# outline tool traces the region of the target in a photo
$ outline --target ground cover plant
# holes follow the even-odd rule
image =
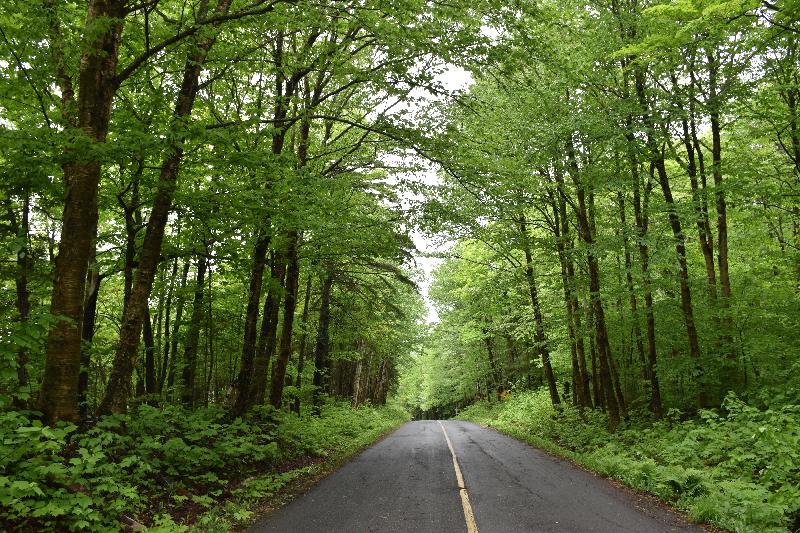
[[[364,406],[355,409],[340,401],[323,405],[319,416],[283,413],[265,408],[244,419],[229,420],[225,411],[215,407],[190,411],[178,406],[159,408],[142,405],[127,414],[102,418],[92,429],[80,433],[74,425],[45,426],[16,412],[2,417],[2,470],[0,476],[0,523],[5,531],[115,531],[126,525],[140,524],[164,530],[181,530],[181,524],[226,531],[229,526],[245,524],[254,517],[250,507],[275,494],[286,482],[310,472],[309,465],[345,458],[408,419],[403,411],[387,407]]]

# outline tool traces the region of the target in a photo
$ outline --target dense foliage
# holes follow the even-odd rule
[[[797,104],[800,91],[797,2],[689,1],[536,2],[498,8],[488,29],[493,45],[489,61],[473,67],[474,84],[456,103],[437,105],[431,112],[443,120],[443,132],[434,138],[442,167],[439,183],[430,187],[421,219],[431,233],[453,242],[434,274],[430,295],[440,318],[423,349],[404,368],[399,396],[418,416],[449,417],[473,402],[517,398],[488,418],[514,435],[556,443],[562,449],[576,450],[587,464],[691,509],[695,517],[743,531],[798,527],[797,415],[800,356],[800,133]],[[703,493],[684,495],[681,486],[691,477]],[[541,405],[545,396],[558,415]],[[522,393],[542,387],[546,395]]]
[[[414,250],[400,192],[409,165],[400,161],[415,135],[407,110],[441,86],[435,77],[456,48],[468,56],[478,46],[473,25],[459,20],[451,7],[434,8],[423,1],[369,2],[94,0],[85,1],[4,1],[0,7],[0,406],[3,449],[0,455],[0,520],[6,529],[117,529],[126,521],[192,521],[199,514],[181,506],[208,508],[253,473],[267,474],[294,455],[315,456],[331,448],[339,455],[401,421],[395,412],[357,409],[364,404],[383,405],[395,386],[398,366],[416,346],[425,306],[416,290]],[[353,410],[326,407],[330,396],[344,399]]]
[[[385,404],[392,395],[418,416],[449,416],[471,403],[513,398],[514,421],[505,429],[551,427],[540,398],[524,392],[543,387],[556,414],[548,439],[589,457],[640,440],[653,455],[631,458],[628,480],[730,528],[783,527],[798,515],[795,421],[800,372],[800,7],[796,0],[500,1],[108,0],[9,0],[0,4],[0,413],[3,440],[0,516],[8,526],[112,528],[121,521],[189,521],[251,474],[273,472],[292,445],[309,457],[329,447],[326,436],[362,443],[401,419],[395,412],[375,411],[358,423],[359,411],[326,407],[333,396],[358,407]],[[416,228],[449,244],[428,292],[440,320],[427,331],[411,232]],[[455,72],[469,73],[468,88],[448,92],[443,78]],[[758,502],[744,523],[730,517],[738,502]],[[267,494],[281,480],[273,477],[252,491]],[[669,469],[648,482],[644,469]],[[764,447],[744,453],[748,436]],[[720,489],[727,504],[709,510]]]
[[[406,419],[404,412],[385,407],[362,407],[355,409],[339,402],[323,405],[320,416],[290,414],[263,408],[248,420],[230,420],[221,408],[213,407],[189,411],[179,406],[156,408],[143,405],[125,415],[108,416],[90,430],[78,433],[74,424],[50,428],[14,412],[3,415],[1,432],[4,461],[0,478],[0,503],[5,509],[0,521],[5,531],[59,530],[117,531],[121,524],[133,525],[140,521],[154,529],[181,530],[178,524],[189,522],[205,530],[245,524],[253,517],[252,504],[271,495],[295,477],[321,467],[326,457],[338,462]]]

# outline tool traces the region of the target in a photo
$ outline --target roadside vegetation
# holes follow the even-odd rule
[[[512,392],[505,401],[476,403],[460,412],[456,417],[486,425],[559,456],[567,458],[590,470],[619,481],[638,490],[652,494],[687,514],[694,521],[711,524],[736,532],[775,532],[796,531],[800,526],[800,470],[797,466],[800,446],[800,405],[782,403],[749,405],[731,392],[718,410],[701,410],[695,418],[688,420],[677,410],[670,412],[661,421],[653,422],[646,413],[636,413],[615,432],[608,431],[608,416],[596,411],[581,411],[573,406],[564,406],[556,413],[545,389],[535,391]]]
[[[4,508],[0,523],[3,531],[116,531],[124,527],[144,527],[154,531],[223,531],[247,525],[258,516],[255,511],[272,500],[287,483],[325,472],[408,419],[404,411],[386,407],[363,406],[354,409],[347,403],[332,401],[322,406],[318,416],[280,412],[266,406],[252,412],[248,418],[231,420],[223,409],[214,406],[190,411],[180,406],[158,408],[142,405],[127,414],[104,417],[91,430],[79,432],[75,425],[48,427],[17,412],[5,414],[1,420],[3,474],[0,478],[0,504]]]

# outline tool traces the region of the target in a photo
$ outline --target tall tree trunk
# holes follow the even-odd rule
[[[659,148],[654,133],[655,125],[646,100],[644,73],[639,69],[635,69],[635,77],[637,94],[642,113],[643,119],[646,129],[647,144],[650,155],[651,163],[657,172],[658,180],[668,208],[668,218],[675,242],[675,249],[678,262],[682,312],[687,334],[687,338],[691,357],[696,360],[698,372],[700,373],[700,391],[698,400],[701,407],[708,406],[706,386],[706,380],[703,376],[704,370],[700,362],[700,352],[689,283],[689,274],[686,254],[685,237],[672,194],[663,154]]]
[[[363,356],[360,356],[356,364],[352,381],[352,399],[351,404],[354,408],[360,406],[361,386],[363,363]]]
[[[502,385],[502,380],[499,368],[495,357],[492,339],[492,336],[488,330],[484,329],[483,331],[484,335],[484,341],[487,351],[487,359],[490,371],[490,389],[496,392],[500,392],[498,388]]]
[[[313,379],[313,384],[315,388],[314,395],[314,403],[318,407],[323,385],[329,368],[328,357],[330,346],[329,332],[330,320],[330,307],[331,295],[334,279],[334,271],[333,266],[329,265],[326,271],[321,288],[320,306],[315,349],[315,367]]]
[[[258,318],[262,288],[263,274],[266,264],[267,253],[271,236],[262,233],[266,230],[261,229],[254,248],[248,295],[248,302],[245,316],[244,337],[240,367],[236,387],[236,400],[232,412],[234,416],[241,416],[249,406],[248,396],[250,391],[256,345],[256,338]],[[268,320],[265,314],[264,321]]]
[[[139,265],[129,307],[123,317],[118,344],[111,374],[104,398],[99,408],[101,413],[121,412],[126,409],[130,388],[130,380],[135,363],[144,316],[144,309],[150,294],[170,209],[176,188],[185,137],[180,135],[171,143],[161,167],[159,180],[142,247]],[[175,105],[174,116],[176,125],[190,118],[199,87],[199,76],[204,62],[215,41],[216,30],[213,35],[206,35],[198,38],[190,50],[184,69],[182,82]],[[218,0],[214,15],[226,14],[232,0]],[[201,13],[201,18],[205,18],[205,13]]]
[[[270,400],[271,405],[277,409],[281,408],[283,388],[285,383],[286,368],[292,353],[292,341],[294,317],[297,299],[299,277],[298,242],[299,238],[297,230],[289,230],[287,234],[287,267],[286,286],[280,344],[279,352],[272,369]]]
[[[632,270],[632,261],[626,216],[624,197],[621,191],[618,191],[617,197],[623,241],[625,272],[625,281],[629,299],[629,303],[633,325],[633,329],[634,339],[641,367],[642,379],[649,380],[649,368],[646,362],[638,308],[638,302],[634,288]]]
[[[86,420],[89,416],[90,412],[88,400],[89,378],[89,373],[91,362],[91,348],[95,329],[97,310],[97,303],[102,277],[98,271],[94,260],[96,252],[96,248],[92,253],[92,265],[87,274],[87,282],[84,309],[84,318],[82,328],[81,367],[78,385],[78,397],[80,420]]]
[[[309,306],[312,283],[312,274],[309,273],[305,287],[304,302],[301,320],[301,324],[303,329],[299,346],[299,350],[297,370],[295,385],[297,392],[294,402],[293,409],[299,416],[300,412],[300,394],[302,386],[302,379],[304,368],[308,334],[308,322]]]
[[[791,146],[790,158],[792,162],[795,180],[794,204],[791,208],[792,218],[792,229],[796,259],[795,260],[795,278],[796,288],[799,293],[800,291],[800,202],[797,198],[800,193],[800,131],[798,107],[798,101],[800,97],[800,85],[795,65],[797,60],[797,43],[790,38],[787,59],[792,60],[791,73],[783,84],[787,86],[782,95],[787,105]]]
[[[712,310],[716,310],[717,304],[716,270],[714,262],[713,237],[708,216],[707,206],[704,200],[705,190],[705,172],[703,159],[702,148],[696,135],[695,120],[695,88],[697,84],[694,71],[694,58],[692,58],[689,65],[690,73],[690,91],[687,99],[688,101],[689,117],[682,119],[683,144],[687,155],[686,171],[689,178],[698,231],[699,246],[703,255],[706,271],[708,299]],[[698,160],[703,173],[703,188],[701,191],[698,179]],[[678,80],[673,74],[673,85],[677,86]]]
[[[620,418],[620,406],[614,392],[611,371],[611,352],[601,295],[599,264],[594,248],[593,222],[591,213],[593,209],[591,192],[589,206],[586,201],[586,192],[588,187],[580,180],[573,142],[571,136],[567,142],[568,168],[576,189],[578,204],[575,212],[578,222],[579,235],[587,247],[587,266],[589,277],[589,288],[594,320],[597,357],[599,364],[599,379],[603,394],[604,403],[609,416],[609,420],[612,431],[618,425]]]
[[[643,282],[647,347],[647,368],[650,384],[650,392],[651,396],[650,407],[656,419],[660,419],[662,415],[662,408],[659,379],[656,367],[657,359],[654,311],[653,307],[652,282],[649,267],[649,248],[646,240],[649,228],[649,184],[645,187],[643,200],[641,194],[639,166],[635,151],[634,138],[631,132],[628,137],[630,169],[632,182],[634,215],[636,225],[640,267]]]
[[[594,312],[590,295],[586,302],[585,308],[587,328],[589,340],[590,358],[592,369],[591,379],[594,404],[596,408],[605,409],[605,395],[600,376],[599,366],[597,361],[597,346],[594,319]]]
[[[204,405],[207,407],[209,403],[212,378],[214,374],[215,364],[214,339],[215,333],[213,311],[213,294],[212,271],[209,270],[207,280],[207,298],[208,302],[206,312],[207,321],[206,324],[206,331],[208,362],[204,393]]]
[[[184,405],[192,407],[196,398],[195,384],[200,327],[203,313],[203,303],[205,284],[205,279],[208,263],[207,255],[203,254],[198,258],[196,283],[192,313],[189,326],[184,353],[182,377],[183,379],[181,399]]]
[[[723,366],[721,380],[723,396],[728,388],[735,388],[739,373],[736,367],[736,352],[732,337],[733,322],[730,312],[731,296],[731,286],[728,257],[729,253],[727,225],[727,206],[723,182],[721,152],[721,128],[720,119],[721,107],[718,78],[719,74],[719,62],[710,45],[706,50],[708,69],[708,104],[709,116],[712,138],[712,174],[714,182],[714,191],[717,215],[717,257],[721,300],[720,309],[722,314],[723,348],[727,361]]]
[[[558,191],[550,201],[554,216],[554,230],[559,258],[567,319],[568,336],[570,337],[570,346],[573,377],[573,391],[579,407],[592,407],[585,351],[585,346],[581,324],[580,309],[577,299],[574,293],[574,263],[571,256],[572,241],[569,232],[569,222],[567,215],[566,202],[564,198],[563,177],[557,169],[556,176]]]
[[[154,394],[156,391],[156,374],[155,347],[152,323],[152,319],[149,306],[145,307],[145,317],[143,327],[143,337],[145,348],[145,392],[148,394]]]
[[[17,312],[17,319],[21,324],[25,324],[29,318],[31,310],[30,293],[28,282],[30,273],[33,267],[33,257],[30,245],[30,195],[27,189],[24,193],[22,213],[19,222],[9,200],[7,208],[8,221],[15,236],[22,244],[17,252],[16,262],[15,283],[16,295],[15,304]],[[29,385],[28,368],[28,353],[26,348],[21,346],[16,350],[17,380],[20,393]],[[19,408],[24,408],[28,402],[15,398],[15,405]]]
[[[188,274],[191,262],[188,258],[184,263],[179,290],[179,295],[176,312],[174,330],[172,334],[169,350],[170,350],[167,371],[167,387],[172,388],[175,382],[175,372],[177,360],[178,346],[179,337],[178,336],[182,322],[184,308],[186,299],[184,293],[187,284]]]
[[[273,264],[271,270],[271,285],[264,306],[262,322],[254,365],[250,391],[247,400],[247,409],[254,404],[262,404],[266,393],[267,374],[270,361],[275,351],[277,343],[277,329],[280,309],[284,287],[284,281],[286,270],[286,261],[283,253],[276,253],[273,258]]]
[[[173,261],[164,310],[163,348],[163,356],[157,379],[159,393],[163,390],[166,378],[170,343],[170,331],[171,309],[172,299],[178,267],[178,260],[177,257]]]
[[[533,266],[533,262],[527,227],[527,222],[524,215],[520,215],[518,221],[518,227],[525,256],[525,273],[534,314],[534,338],[537,344],[537,349],[541,358],[545,377],[552,404],[557,409],[560,405],[560,400],[550,360],[550,355],[547,338],[544,330],[543,315],[538,297],[538,291]]]
[[[63,165],[64,179],[66,189],[58,253],[55,265],[50,315],[67,317],[50,328],[48,335],[43,382],[40,391],[39,405],[46,421],[52,423],[61,420],[75,420],[78,416],[78,388],[81,354],[81,338],[86,279],[92,243],[95,239],[98,215],[98,188],[102,166],[98,159],[74,157]],[[91,143],[100,144],[105,142],[110,120],[119,50],[127,2],[123,0],[89,0],[85,25],[85,39],[80,63],[76,120],[76,125]],[[61,78],[61,89],[65,108],[69,107],[72,94],[72,87],[69,78]]]

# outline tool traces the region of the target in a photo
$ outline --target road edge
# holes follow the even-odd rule
[[[229,529],[233,533],[244,533],[265,517],[279,510],[292,501],[306,493],[324,479],[344,466],[366,450],[387,438],[410,421],[406,420],[394,427],[380,434],[372,441],[354,449],[347,453],[334,457],[329,457],[313,465],[314,470],[302,474],[288,482],[271,495],[258,502],[249,509],[253,514],[253,519],[246,525]],[[315,459],[310,456],[305,456],[301,459]]]
[[[673,506],[668,502],[651,493],[636,488],[626,484],[624,482],[591,469],[579,461],[575,454],[562,448],[553,442],[523,433],[515,434],[498,427],[487,424],[479,423],[472,420],[454,418],[453,420],[472,423],[482,428],[491,430],[517,441],[529,447],[542,452],[556,459],[567,462],[578,469],[599,479],[603,479],[616,488],[635,498],[637,502],[652,507],[656,507],[680,518],[691,524],[702,528],[709,533],[732,533],[716,525],[692,520],[685,512]]]

